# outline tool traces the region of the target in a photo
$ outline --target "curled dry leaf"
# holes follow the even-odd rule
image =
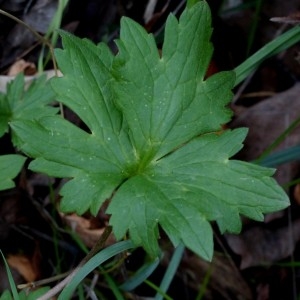
[[[291,225],[275,230],[271,230],[255,227],[246,231],[239,235],[226,235],[227,242],[233,251],[237,254],[241,256],[241,261],[240,268],[243,269],[256,266],[268,265],[286,258],[292,254],[296,244],[300,238],[300,220],[296,220]]]
[[[7,75],[10,76],[15,76],[20,73],[24,73],[24,75],[34,75],[36,72],[36,67],[34,63],[26,61],[22,59],[18,60],[9,68]]]
[[[77,234],[85,245],[90,248],[94,246],[97,241],[99,240],[105,229],[105,227],[101,228],[93,228],[92,221],[91,219],[87,219],[83,217],[79,216],[75,214],[65,214],[61,213],[61,217],[65,222],[71,229],[71,230]],[[114,236],[110,235],[106,242],[106,246],[108,246],[116,242]]]
[[[10,267],[11,267],[18,271],[27,282],[31,282],[35,281],[38,277],[40,273],[38,269],[38,265],[40,264],[39,258],[37,262],[36,258],[31,258],[23,254],[19,254],[15,255],[12,255],[8,256],[7,261]]]

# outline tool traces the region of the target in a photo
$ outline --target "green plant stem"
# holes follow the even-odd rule
[[[51,40],[49,42],[53,48],[55,44],[56,44],[58,36],[57,28],[58,29],[59,29],[61,25],[62,18],[64,10],[67,5],[69,1],[70,0],[59,0],[58,2],[58,6],[55,14],[51,22],[45,35],[45,39],[49,40],[51,36]],[[44,57],[44,48],[43,46],[38,62],[38,68],[39,70],[43,70],[44,66],[48,61],[50,57],[49,56],[45,57],[45,61],[44,63],[42,62]]]
[[[101,237],[90,251],[83,259],[75,269],[62,281],[51,289],[45,294],[36,300],[45,300],[49,299],[59,293],[72,279],[80,270],[82,267],[84,265],[97,253],[102,249],[112,230],[112,226],[107,226],[104,231]]]
[[[196,300],[202,300],[205,295],[206,290],[210,280],[212,272],[212,264],[210,264],[209,268],[205,275],[202,283],[200,287],[199,292],[197,296]]]
[[[149,280],[145,280],[145,283],[149,286],[154,290],[158,292],[157,293],[161,294],[164,299],[169,300],[174,300],[171,297],[161,291],[159,287],[154,284],[150,281]]]
[[[300,178],[298,178],[296,179],[291,181],[284,184],[282,184],[282,187],[286,190],[287,190],[291,187],[300,183]]]

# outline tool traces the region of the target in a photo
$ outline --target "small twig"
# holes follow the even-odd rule
[[[106,227],[101,237],[90,251],[82,260],[76,268],[63,280],[51,289],[45,294],[37,299],[38,300],[47,300],[59,293],[72,279],[87,262],[97,253],[102,249],[112,230],[112,226],[107,226],[109,227]]]
[[[53,47],[49,41],[49,40],[45,38],[41,35],[35,30],[30,26],[18,18],[9,13],[5,11],[0,9],[0,14],[1,14],[11,19],[20,24],[30,31],[32,34],[36,36],[36,38],[44,44],[47,45],[51,53],[52,58],[54,67],[54,70],[57,72],[58,69],[56,64]],[[58,73],[55,74],[58,75]]]
[[[265,97],[263,98],[270,97],[271,97],[277,94],[276,92],[270,91],[262,91],[258,92],[254,92],[242,94],[240,97],[241,99],[244,98],[258,98]]]
[[[240,97],[252,79],[252,78],[254,75],[256,71],[256,70],[252,72],[241,85],[235,94],[231,104],[233,105],[231,106],[236,106],[236,103],[237,101]]]
[[[64,278],[70,274],[70,273],[74,271],[73,270],[60,274],[56,275],[52,277],[36,281],[25,283],[27,284],[21,284],[17,285],[17,288],[20,289],[29,289],[36,288],[36,287],[48,284],[52,282],[60,280],[60,279]]]

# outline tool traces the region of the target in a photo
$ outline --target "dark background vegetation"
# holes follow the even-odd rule
[[[299,205],[300,197],[298,184],[288,184],[298,179],[300,172],[298,161],[278,166],[275,177],[291,197],[291,207],[285,211],[267,216],[265,222],[259,224],[245,219],[242,233],[238,236],[222,235],[215,228],[215,256],[211,265],[186,250],[178,272],[168,293],[174,299],[196,299],[203,292],[203,299],[299,299],[300,291],[299,247],[300,231]],[[58,209],[59,198],[58,192],[62,182],[24,169],[16,181],[16,188],[0,193],[0,246],[12,269],[16,283],[39,280],[63,273],[74,267],[84,255],[83,246],[89,248],[101,234],[108,220],[102,211],[95,218],[87,214],[82,217],[62,215]],[[235,88],[235,97],[231,105],[234,112],[233,121],[227,126],[231,128],[245,126],[250,128],[249,135],[238,158],[250,161],[257,158],[300,115],[300,46],[296,45],[284,52],[265,61],[246,83]],[[233,1],[208,0],[212,13],[214,30],[212,40],[215,50],[208,74],[234,68],[261,47],[291,27],[296,25],[300,15],[300,1],[258,0],[239,0]],[[163,28],[167,15],[171,12],[179,16],[185,5],[184,0],[114,0],[70,0],[62,19],[61,28],[81,37],[90,39],[96,43],[103,41],[109,44],[113,52],[117,51],[114,41],[118,37],[120,17],[127,16],[142,24],[148,31],[153,33],[160,47],[163,39]],[[28,75],[34,75],[41,48],[40,42],[23,26],[4,16],[0,16],[0,81],[6,82],[8,76],[15,75],[10,68],[21,59],[32,65],[20,69]],[[57,0],[1,0],[0,8],[21,19],[41,34],[45,34],[57,7]],[[124,259],[122,264],[110,273],[116,282],[122,282],[142,265],[146,258],[143,250],[137,249],[132,255]],[[166,253],[162,262],[149,280],[159,285],[173,250],[168,241],[162,238],[162,247]],[[300,132],[297,127],[276,150],[285,149],[299,144]],[[155,295],[149,286],[144,284],[128,295],[128,299]],[[98,274],[99,278],[94,287],[109,299],[113,297],[102,275]],[[8,135],[1,139],[0,154],[15,152]],[[0,292],[9,287],[3,265],[0,269]],[[66,115],[71,121],[80,125],[80,120],[67,111]],[[284,22],[274,23],[269,20],[273,17],[287,17]],[[53,66],[51,61],[45,65],[45,70],[51,70]],[[87,286],[94,277],[87,278]],[[79,243],[73,236],[76,232]],[[61,47],[59,39],[56,46]],[[152,12],[146,12],[152,6]]]

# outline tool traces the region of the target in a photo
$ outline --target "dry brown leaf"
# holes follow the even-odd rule
[[[299,206],[300,204],[300,184],[297,184],[294,189],[293,193],[294,199]]]
[[[295,248],[296,243],[300,240],[300,220],[296,220],[292,225],[275,230],[270,230],[258,227],[247,230],[239,235],[225,235],[225,236],[230,247],[235,253],[241,256],[241,261],[240,268],[243,269],[256,266],[268,265],[286,258],[292,254]]]
[[[10,267],[11,267],[18,271],[27,282],[31,282],[35,281],[38,277],[39,273],[34,263],[31,259],[26,256],[21,254],[16,254],[18,255],[10,255],[7,257],[7,261]]]
[[[241,274],[229,259],[223,255],[215,253],[211,263],[203,260],[195,255],[187,256],[183,257],[182,267],[184,267],[184,274],[190,274],[191,278],[186,283],[198,292],[201,285],[204,281],[205,277],[209,276],[208,285],[205,290],[205,299],[210,300],[218,299],[237,300],[252,300],[252,295],[251,291]]]
[[[267,99],[249,108],[234,120],[230,126],[232,128],[245,127],[249,128],[249,132],[244,144],[246,144],[238,155],[238,158],[243,160],[250,161],[259,157],[259,155],[281,135],[300,115],[300,82],[288,90]],[[289,182],[298,174],[300,165],[299,162],[278,166],[275,176],[279,183],[282,184]],[[299,127],[293,131],[276,150],[283,149],[300,144],[300,127]]]
[[[20,73],[24,73],[24,75],[30,76],[35,74],[37,70],[36,71],[36,67],[34,63],[26,61],[22,59],[18,60],[9,68],[9,69],[7,73],[8,76],[15,76]]]
[[[91,220],[74,214],[67,215],[61,214],[61,217],[72,230],[72,231],[76,232],[86,246],[90,248],[94,246],[95,244],[99,239],[103,233],[105,229],[105,227],[101,228],[93,228]],[[114,243],[115,243],[115,239],[111,234],[106,242],[106,246],[110,245]]]
[[[0,75],[0,92],[6,93],[6,88],[8,83],[15,79],[15,76]],[[53,70],[46,70],[48,71],[44,71],[43,74],[46,74],[48,80],[49,79],[53,77],[56,76],[56,72]],[[38,75],[36,76],[25,76],[25,81],[27,87]],[[59,70],[57,76],[62,76],[62,74]]]

